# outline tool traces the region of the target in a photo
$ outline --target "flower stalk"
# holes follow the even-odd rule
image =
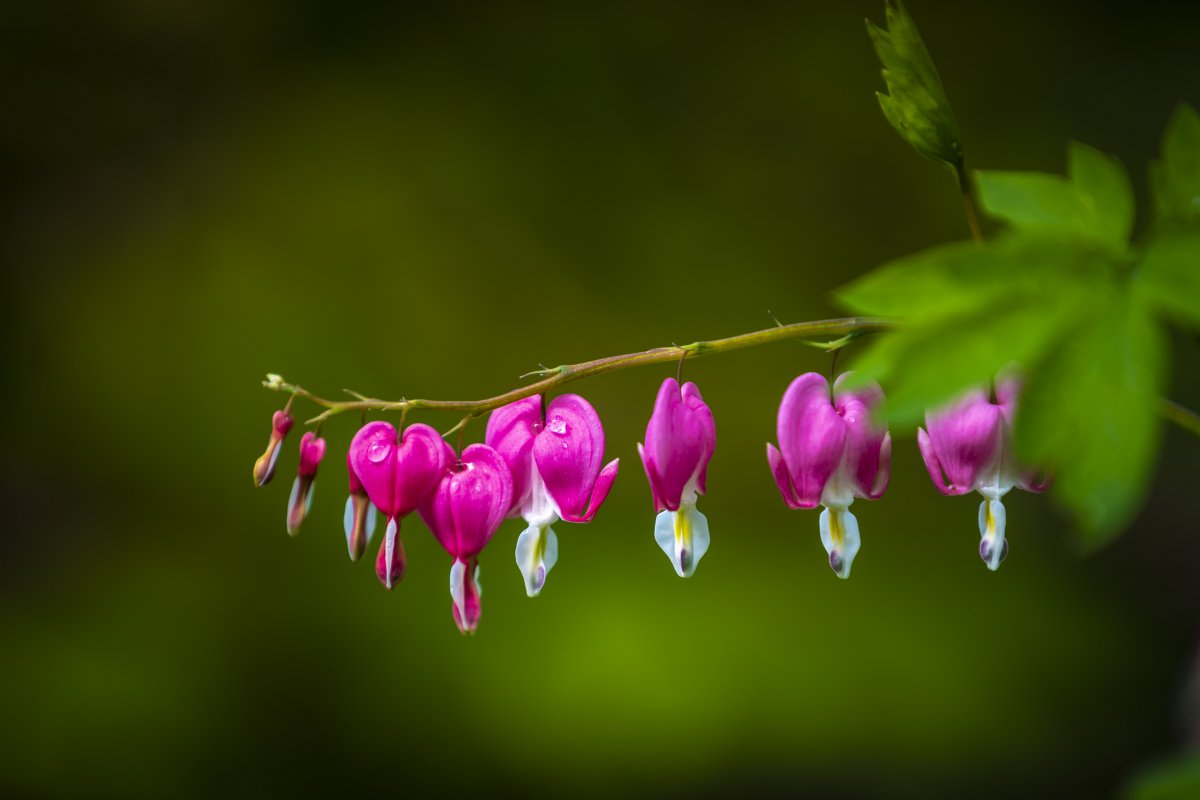
[[[323,398],[272,373],[262,384],[265,388],[299,397],[324,408],[323,412],[305,422],[314,425],[345,411],[407,411],[417,409],[456,411],[466,415],[460,425],[474,417],[524,398],[549,391],[586,377],[613,372],[637,366],[675,362],[683,358],[694,358],[737,350],[789,339],[820,339],[826,337],[841,337],[840,341],[819,344],[823,350],[835,350],[861,335],[890,329],[894,324],[890,319],[871,317],[850,317],[788,324],[714,340],[703,340],[684,345],[674,345],[537,370],[526,375],[540,380],[496,396],[479,400],[437,400],[404,398],[392,401],[367,397],[345,390],[356,399],[340,401]]]

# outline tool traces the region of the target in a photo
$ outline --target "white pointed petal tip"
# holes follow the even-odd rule
[[[853,561],[861,547],[861,540],[857,518],[846,508],[824,508],[819,518],[821,540],[829,558],[830,567],[839,578],[846,579],[850,576]]]
[[[683,504],[678,511],[664,510],[657,515],[655,523],[655,540],[671,561],[679,577],[692,577],[699,562],[709,548],[710,538],[709,529],[706,517],[691,504]]]
[[[979,526],[981,538],[979,549],[980,556],[989,570],[996,571],[1008,555],[1009,545],[1006,536],[1006,511],[1001,501],[997,499],[985,499],[979,506]]]
[[[536,597],[544,587],[547,575],[557,561],[558,553],[558,541],[555,532],[548,526],[530,525],[518,538],[515,553],[516,562],[522,574],[528,597]]]

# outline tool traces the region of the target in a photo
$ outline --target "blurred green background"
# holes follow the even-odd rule
[[[884,122],[872,93],[883,86],[862,18],[883,19],[882,3],[462,4],[109,0],[4,4],[0,9],[4,414],[0,491],[8,516],[0,552],[0,794],[30,796],[445,794],[888,797],[1106,797],[1181,750],[1194,726],[1183,698],[1200,631],[1195,483],[1200,444],[1169,430],[1153,496],[1134,528],[1112,546],[1084,557],[1049,496],[1009,496],[1010,560],[994,575],[978,561],[975,497],[942,498],[929,483],[910,432],[897,435],[891,489],[882,501],[855,504],[865,542],[848,583],[830,574],[813,513],[787,511],[764,463],[780,394],[796,373],[829,367],[826,356],[791,342],[686,364],[716,416],[720,439],[701,507],[711,522],[713,545],[694,579],[680,581],[652,538],[653,512],[636,450],[666,368],[640,368],[575,385],[599,410],[622,475],[591,526],[560,525],[561,557],[541,598],[527,600],[511,552],[521,523],[507,522],[483,556],[484,614],[477,637],[458,635],[445,588],[450,560],[415,517],[405,525],[409,575],[389,596],[365,563],[349,564],[341,527],[345,450],[357,420],[333,421],[312,515],[294,542],[283,531],[297,436],[289,438],[274,483],[256,491],[249,474],[282,399],[257,384],[271,370],[330,397],[346,386],[376,396],[474,397],[501,392],[532,368],[769,326],[768,309],[786,322],[835,316],[828,290],[890,258],[967,234],[952,178],[910,151]],[[1200,102],[1197,4],[911,2],[910,8],[940,68],[974,167],[1061,170],[1066,139],[1081,139],[1126,160],[1144,201],[1144,168],[1176,101]],[[1178,337],[1173,396],[1200,406],[1200,347]],[[445,429],[453,416],[412,415]]]

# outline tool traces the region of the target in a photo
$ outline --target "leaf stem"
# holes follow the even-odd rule
[[[1162,398],[1160,404],[1160,412],[1164,417],[1197,436],[1200,436],[1200,414],[1170,399]]]
[[[983,237],[979,222],[974,196],[973,187],[969,172],[965,167],[965,161],[961,159],[954,165],[957,176],[964,209],[973,240],[979,243],[983,243]]]
[[[891,320],[871,317],[851,317],[789,324],[714,340],[703,340],[680,346],[675,345],[532,371],[528,376],[538,376],[540,380],[496,396],[478,400],[403,399],[391,401],[354,394],[355,400],[337,401],[323,398],[272,373],[262,382],[265,388],[299,397],[325,409],[305,424],[318,424],[337,414],[348,411],[399,411],[406,413],[414,408],[463,412],[466,416],[448,434],[461,429],[469,419],[520,399],[551,390],[583,378],[642,365],[666,363],[753,347],[787,339],[838,336],[843,338],[818,345],[823,349],[835,351],[858,336],[889,329],[893,324]]]

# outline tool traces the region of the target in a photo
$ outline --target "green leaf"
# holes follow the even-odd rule
[[[1190,322],[1194,326],[1200,329],[1200,230],[1164,236],[1151,242],[1140,264],[1138,274],[1139,282],[1138,287],[1149,299],[1170,314],[1178,316]]]
[[[921,154],[931,159],[956,167],[962,163],[962,149],[958,126],[946,97],[936,69],[910,15],[901,2],[889,3],[885,7],[887,30],[882,29],[868,20],[867,28],[877,54],[884,68],[882,73],[888,90],[888,94],[876,93],[885,116],[900,135]]]
[[[1087,294],[1079,288],[1063,286],[1058,292],[1031,292],[1018,289],[988,297],[977,306],[956,314],[916,322],[879,337],[853,365],[859,381],[869,378],[879,381],[887,391],[889,420],[895,429],[906,429],[921,421],[927,409],[936,408],[971,386],[990,385],[997,372],[1013,363],[1034,364],[1080,316]]]
[[[1200,114],[1186,104],[1181,104],[1174,113],[1168,125],[1161,147],[1161,160],[1151,165],[1151,186],[1159,222],[1168,227],[1200,224]]]
[[[1126,800],[1194,800],[1200,796],[1200,755],[1186,755],[1144,771],[1123,795]]]
[[[1144,304],[1128,292],[1114,293],[1088,316],[1037,368],[1027,384],[1015,424],[1017,455],[1027,463],[1041,465],[1054,475],[1056,495],[1074,515],[1093,545],[1105,541],[1129,523],[1142,504],[1157,448],[1159,434],[1158,403],[1166,366],[1166,343],[1162,332]]]
[[[1042,235],[1053,234],[1103,243],[1121,250],[1126,247],[1134,218],[1134,202],[1128,175],[1118,161],[1080,143],[1071,143],[1068,152],[1068,177],[1036,172],[976,171],[976,177],[981,205],[986,213],[1009,223],[1018,230]]]
[[[1029,236],[1006,236],[982,244],[963,242],[936,247],[887,263],[835,292],[836,302],[854,313],[902,318],[921,318],[958,312],[987,303],[1018,288],[1037,293],[1058,291],[1066,281],[1101,280],[1112,274],[1110,253],[1086,248],[1077,243]]]

